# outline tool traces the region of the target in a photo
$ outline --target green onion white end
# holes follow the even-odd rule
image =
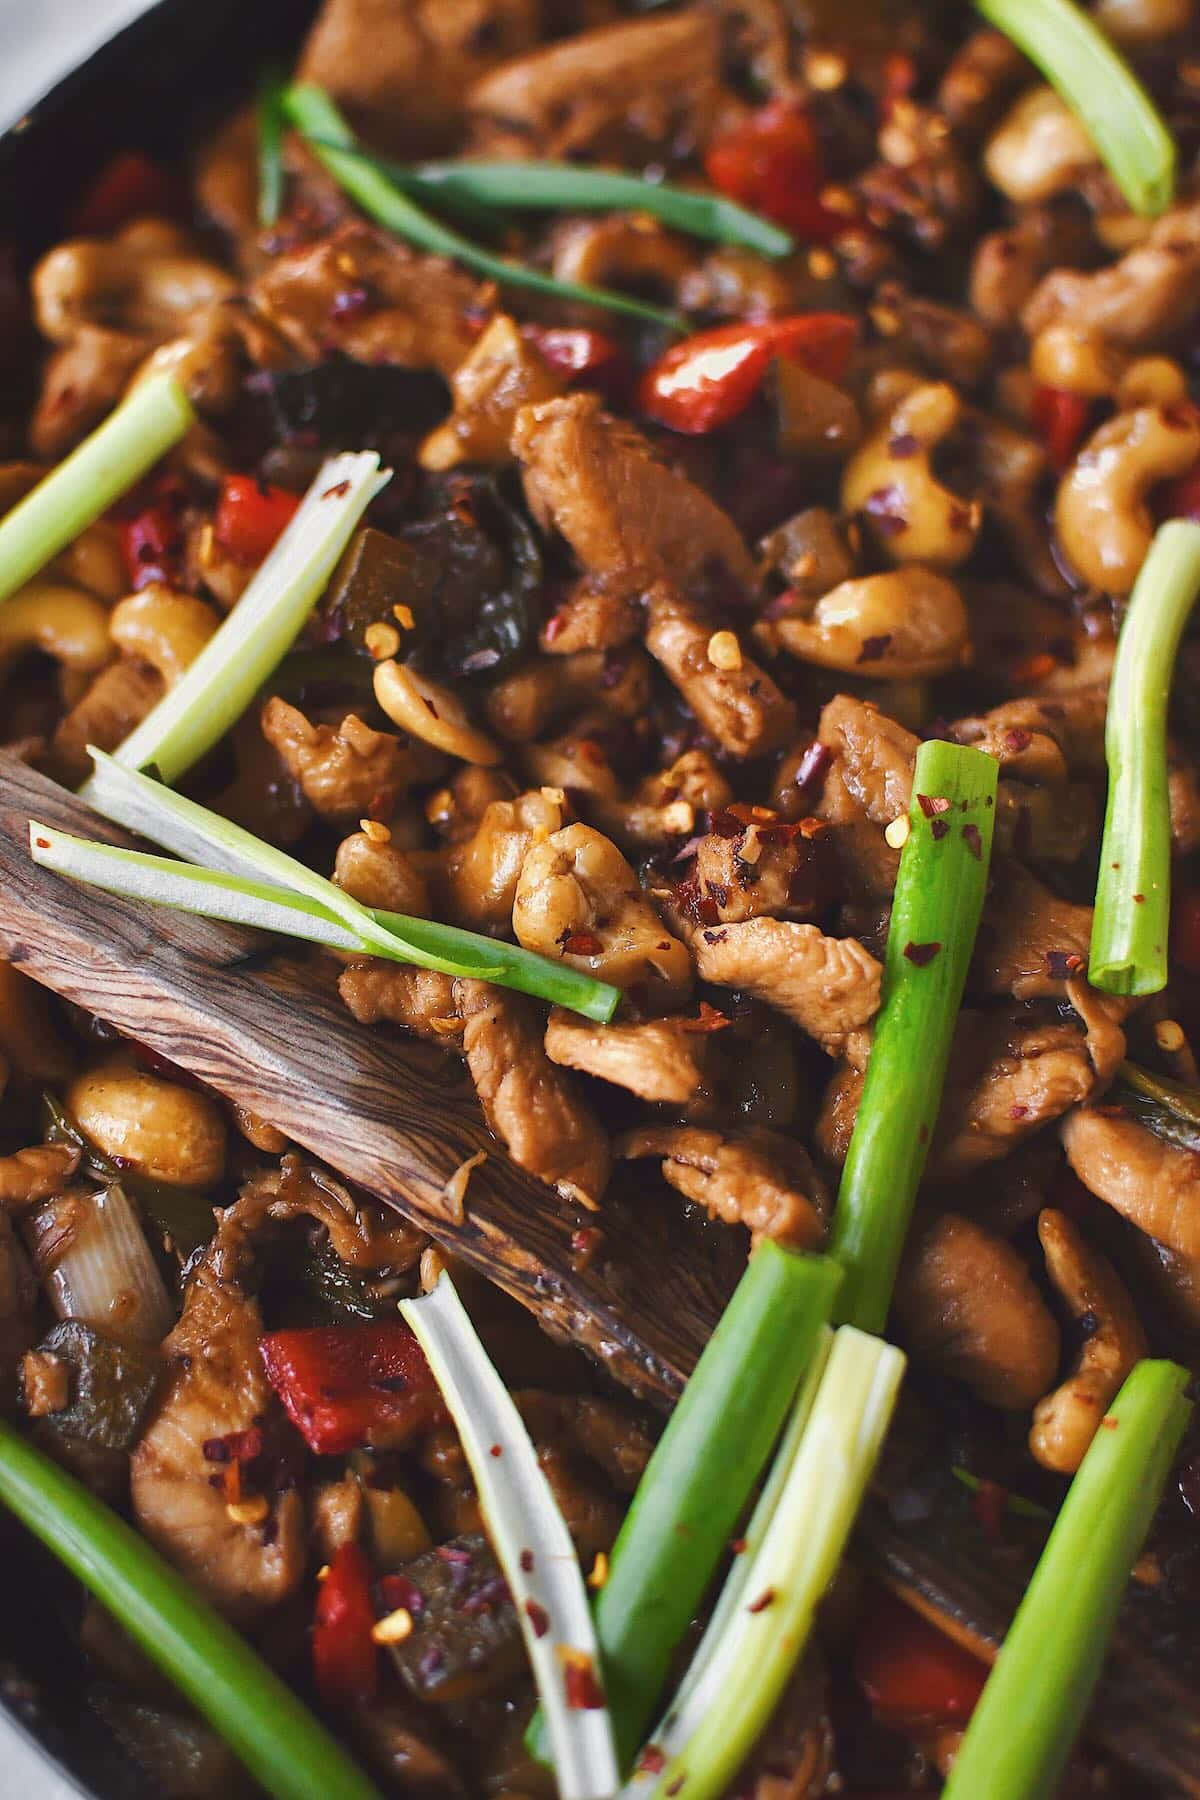
[[[458,1430],[479,1493],[490,1536],[511,1591],[546,1718],[562,1800],[611,1800],[619,1784],[610,1714],[605,1704],[580,1705],[569,1684],[572,1658],[582,1658],[598,1700],[601,1677],[596,1639],[587,1594],[569,1533],[517,1409],[485,1351],[448,1276],[443,1274],[430,1295],[401,1303],[401,1311],[420,1342]]]
[[[0,601],[6,600],[133,487],[189,430],[196,420],[190,401],[179,382],[171,375],[159,375],[136,386],[105,421],[0,520]]]
[[[154,765],[163,781],[172,785],[194,765],[238,719],[291,646],[325,588],[366,507],[391,478],[391,470],[381,471],[374,451],[333,456],[323,464],[300,507],[235,606],[183,676],[117,750],[116,760],[136,770]],[[90,784],[84,784],[83,798],[91,800]]]

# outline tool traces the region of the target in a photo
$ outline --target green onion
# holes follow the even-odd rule
[[[1049,1509],[1003,1487],[1002,1491],[1005,1509],[1015,1515],[1042,1521],[1050,1521],[1053,1516]],[[972,1493],[979,1493],[985,1484],[982,1479],[960,1465],[954,1465],[951,1469],[952,1475]]]
[[[1038,1800],[1055,1791],[1095,1685],[1131,1568],[1147,1532],[1192,1408],[1184,1396],[1189,1373],[1172,1362],[1145,1360],[1134,1367],[1101,1424],[1073,1481],[960,1747],[945,1791],[945,1800]]]
[[[626,173],[559,162],[483,161],[468,160],[408,165],[395,163],[350,151],[406,191],[430,204],[471,205],[493,210],[586,211],[626,210],[648,214],[674,229],[708,241],[743,247],[776,258],[789,255],[796,246],[790,234],[765,218],[717,194],[683,188]],[[309,141],[315,146],[345,151],[345,145],[314,136]]]
[[[1163,212],[1174,196],[1176,152],[1173,136],[1133,71],[1093,22],[1072,0],[974,0],[979,11],[1029,57],[1080,120],[1128,203],[1139,214],[1153,216]]]
[[[402,240],[434,254],[451,258],[506,286],[523,288],[589,304],[681,331],[683,322],[674,314],[624,294],[565,281],[484,250],[430,216],[377,167],[361,156],[351,130],[326,92],[314,84],[296,84],[285,91],[282,102],[284,115],[310,144],[317,159],[367,215]]]
[[[284,189],[283,140],[284,121],[281,105],[283,85],[275,75],[267,74],[260,84],[257,112],[258,174],[258,219],[261,227],[270,228],[276,224],[282,210]]]
[[[222,1617],[131,1527],[6,1422],[0,1420],[0,1500],[104,1604],[145,1653],[220,1733],[265,1791],[279,1800],[379,1800],[378,1790],[296,1696]]]
[[[184,390],[173,376],[162,374],[137,385],[108,417],[0,521],[0,602],[8,598],[123,496],[193,425],[196,418]]]
[[[231,612],[178,681],[118,749],[116,759],[134,769],[154,765],[164,783],[177,782],[238,719],[287,652],[318,601],[365,508],[391,478],[391,471],[381,471],[374,451],[335,456],[325,461],[299,508]],[[81,791],[81,798],[91,800],[91,781]]]
[[[601,1696],[597,1638],[572,1539],[517,1408],[482,1345],[448,1275],[442,1274],[432,1292],[420,1299],[402,1301],[399,1309],[416,1334],[457,1428],[478,1491],[489,1534],[510,1589],[547,1722],[561,1800],[609,1800],[619,1785],[611,1720]],[[571,1689],[571,1659],[588,1690],[589,1703],[581,1705]]]
[[[845,1325],[837,1332],[809,1414],[791,1454],[775,1508],[747,1573],[740,1575],[736,1603],[723,1618],[720,1634],[696,1680],[670,1711],[664,1750],[669,1758],[654,1792],[682,1800],[720,1800],[767,1725],[812,1629],[816,1610],[836,1570],[876,1464],[893,1411],[906,1361],[899,1349]]]
[[[1119,1073],[1120,1082],[1133,1090],[1138,1095],[1151,1101],[1160,1109],[1172,1115],[1176,1120],[1193,1128],[1200,1128],[1200,1091],[1126,1061],[1122,1063]]]
[[[831,1310],[840,1274],[827,1259],[799,1256],[766,1241],[759,1246],[704,1351],[646,1469],[611,1555],[609,1576],[596,1601],[596,1622],[621,1766],[626,1768],[652,1715],[675,1652],[699,1606],[787,1416]],[[545,1749],[536,1719],[526,1740],[538,1755]]]
[[[1110,686],[1105,738],[1109,783],[1087,978],[1094,986],[1111,993],[1141,995],[1158,992],[1166,985],[1169,930],[1171,845],[1166,738],[1170,683],[1180,639],[1200,590],[1200,524],[1175,519],[1160,527],[1141,569],[1121,628]]]
[[[865,1330],[882,1331],[913,1206],[939,1109],[952,1038],[983,905],[991,851],[998,764],[977,750],[935,740],[921,745],[916,758],[909,824],[894,894],[883,982],[883,994],[858,1113],[842,1178],[829,1249],[847,1270],[838,1308],[840,1318]]]

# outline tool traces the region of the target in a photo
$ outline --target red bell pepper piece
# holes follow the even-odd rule
[[[85,189],[79,202],[67,219],[70,233],[84,235],[108,235],[136,217],[169,214],[176,210],[177,189],[168,172],[141,152],[128,150],[116,154]]]
[[[639,390],[639,407],[648,417],[679,432],[701,434],[727,424],[744,410],[759,390],[773,356],[795,359],[816,375],[835,382],[843,376],[856,333],[856,323],[845,314],[815,313],[754,322],[739,322],[701,332],[672,347],[644,373]]]
[[[1172,898],[1170,951],[1172,958],[1191,975],[1200,975],[1200,887],[1186,886],[1177,889]]]
[[[179,585],[182,571],[183,535],[177,509],[168,498],[150,504],[119,523],[121,547],[131,586],[138,591],[151,583]]]
[[[1086,429],[1091,411],[1091,402],[1089,397],[1038,384],[1034,389],[1032,400],[1032,418],[1037,431],[1045,444],[1052,464],[1056,470],[1063,470],[1070,465]]]
[[[299,508],[300,498],[284,489],[261,483],[251,476],[235,475],[224,479],[214,518],[214,535],[217,542],[233,560],[246,565],[256,565],[264,560]]]
[[[711,141],[703,159],[709,179],[720,192],[768,218],[810,243],[829,242],[847,228],[848,217],[827,207],[821,199],[826,183],[822,153],[812,121],[802,108],[786,99],[775,99]]]
[[[905,1604],[882,1592],[876,1599],[860,1633],[854,1661],[854,1675],[881,1721],[898,1729],[967,1722],[983,1689],[988,1673],[985,1665]]]
[[[339,1455],[357,1447],[394,1448],[445,1417],[445,1410],[430,1368],[410,1328],[398,1319],[351,1325],[285,1330],[265,1335],[259,1345],[265,1370],[288,1415],[315,1453]]]
[[[338,1549],[317,1591],[312,1642],[313,1669],[316,1688],[327,1706],[342,1706],[369,1701],[377,1694],[379,1680],[378,1649],[371,1635],[376,1620],[370,1594],[370,1570],[362,1547],[352,1542]]]
[[[617,342],[602,332],[588,328],[546,327],[531,324],[523,327],[523,334],[533,342],[543,359],[558,373],[570,382],[586,385],[600,385],[596,378],[615,363],[624,361],[624,353]]]
[[[1159,491],[1160,511],[1162,519],[1183,518],[1200,522],[1200,465],[1198,467],[1164,485]]]

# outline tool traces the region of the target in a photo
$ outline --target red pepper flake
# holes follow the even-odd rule
[[[339,320],[358,316],[368,308],[371,302],[369,290],[364,286],[358,285],[338,292],[334,298],[330,309],[331,319]]]
[[[698,1018],[682,1018],[678,1020],[679,1030],[690,1035],[700,1035],[713,1033],[730,1027],[733,1021],[706,1001],[700,1001]]]
[[[864,663],[876,661],[883,657],[891,644],[893,633],[885,633],[866,637],[855,662],[860,665]]]
[[[400,1609],[405,1610],[415,1619],[424,1614],[426,1606],[425,1597],[421,1589],[407,1576],[397,1573],[383,1575],[378,1584],[379,1597],[383,1608],[383,1616]]]
[[[982,861],[982,844],[981,837],[978,827],[972,823],[968,823],[963,828],[962,835],[970,853],[976,861]]]
[[[819,742],[814,742],[805,752],[797,769],[795,777],[795,785],[804,791],[824,778],[833,760],[831,749]]]
[[[678,1795],[683,1788],[686,1776],[682,1775],[668,1785],[665,1792],[668,1797],[672,1797]]]
[[[573,932],[566,928],[558,941],[565,954],[584,956],[597,956],[603,951],[603,943],[594,933],[583,931]]]
[[[1055,950],[1045,952],[1045,959],[1049,976],[1054,980],[1066,980],[1084,968],[1084,959],[1077,953]]]
[[[775,1588],[768,1588],[752,1602],[748,1605],[747,1611],[752,1614],[760,1614],[768,1609],[773,1603],[776,1597]]]
[[[348,479],[332,486],[323,492],[322,498],[342,497],[350,491],[350,483]]]
[[[1033,741],[1033,733],[1025,728],[1013,728],[1006,731],[1004,738],[1005,747],[1012,755],[1017,755],[1028,749]]]
[[[940,841],[948,835],[950,828],[949,824],[945,819],[936,818],[931,821],[930,827],[931,835],[935,841]]]
[[[737,1555],[745,1554],[749,1546],[748,1541],[744,1538],[736,1538],[731,1540],[729,1548],[732,1554]]]
[[[951,810],[952,803],[949,798],[942,796],[932,796],[918,793],[916,797],[920,808],[924,816],[931,819]]]
[[[526,1548],[520,1552],[519,1563],[523,1572],[530,1573],[534,1570],[535,1562],[534,1554],[531,1549]]]
[[[892,436],[889,441],[888,450],[890,457],[898,459],[905,459],[910,458],[918,454],[921,448],[920,442],[916,436],[910,433],[899,433]]]
[[[1117,1429],[1119,1425],[1119,1420],[1115,1417],[1108,1415],[1100,1422],[1104,1429],[1112,1431]]]
[[[933,941],[919,944],[911,941],[904,946],[903,953],[906,959],[918,967],[924,967],[931,963],[940,951],[942,946],[940,941]]]
[[[606,1703],[604,1693],[596,1676],[590,1657],[580,1651],[571,1651],[564,1654],[564,1680],[567,1705],[570,1710],[602,1710]]]
[[[500,1458],[503,1453],[501,1444],[493,1444],[490,1448],[489,1454],[494,1458]]]
[[[1013,1104],[1009,1110],[1010,1119],[1014,1120],[1019,1120],[1024,1118],[1029,1114],[1029,1109],[1026,1105],[1020,1104]]]
[[[47,849],[51,848],[51,841],[42,837],[38,837],[35,841],[35,846],[40,848]]]
[[[448,1564],[460,1566],[470,1566],[473,1560],[470,1552],[454,1545],[445,1544],[437,1547],[435,1553],[440,1559]]]
[[[712,945],[725,941],[728,935],[725,929],[718,930],[706,930],[703,934],[704,940],[707,944]]]
[[[547,621],[543,631],[544,640],[548,644],[553,643],[566,627],[567,619],[564,613],[560,612],[555,614]]]
[[[666,1767],[666,1757],[662,1748],[655,1744],[649,1742],[643,1750],[637,1766],[637,1773],[654,1774],[660,1773]]]
[[[220,1463],[253,1461],[263,1453],[263,1434],[260,1428],[252,1427],[244,1430],[205,1440],[202,1445],[202,1455],[206,1461]]]
[[[1145,895],[1141,893],[1135,893],[1132,897],[1135,904],[1144,904],[1145,899]]]

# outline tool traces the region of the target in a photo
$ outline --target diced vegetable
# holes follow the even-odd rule
[[[172,375],[161,375],[135,386],[113,413],[0,520],[0,602],[6,599],[46,565],[131,488],[194,424],[194,414],[186,393]]]
[[[370,1593],[370,1572],[366,1555],[357,1543],[340,1545],[318,1587],[312,1637],[313,1674],[316,1687],[326,1705],[337,1707],[364,1703],[374,1698],[379,1686],[379,1651],[371,1635],[376,1621]]]
[[[384,1599],[410,1613],[412,1632],[388,1648],[402,1680],[418,1700],[445,1705],[496,1689],[522,1669],[522,1631],[502,1569],[483,1535],[467,1535],[424,1551],[405,1563],[395,1579],[381,1583]]]
[[[157,1346],[117,1341],[77,1319],[66,1319],[55,1325],[38,1346],[40,1353],[53,1356],[67,1366],[69,1383],[67,1406],[42,1418],[39,1428],[63,1441],[68,1453],[75,1444],[105,1451],[129,1453],[140,1438],[164,1370]]]
[[[1133,1369],[1095,1434],[1072,1484],[960,1747],[945,1790],[946,1800],[1039,1800],[1055,1791],[1097,1679],[1129,1574],[1147,1532],[1192,1408],[1184,1396],[1190,1373],[1172,1362],[1144,1360]]]
[[[1158,992],[1166,985],[1171,883],[1171,841],[1166,739],[1169,692],[1179,643],[1200,591],[1200,525],[1178,520],[1161,525],[1139,574],[1120,633],[1110,686],[1105,739],[1109,781],[1088,971],[1090,983],[1110,993],[1143,995]]]
[[[1095,23],[1073,0],[974,0],[979,11],[1031,59],[1079,119],[1134,212],[1152,216],[1165,210],[1173,198],[1176,174],[1175,139],[1132,70]]]
[[[138,510],[130,517],[121,519],[118,526],[122,552],[131,588],[137,591],[152,583],[175,585],[180,581],[184,542],[178,507],[171,496],[164,494]]]
[[[777,98],[710,142],[704,158],[707,176],[720,192],[791,231],[801,243],[826,243],[847,228],[847,214],[833,211],[821,200],[825,182],[821,150],[811,119],[802,108],[789,99]]]
[[[866,1078],[840,1186],[829,1249],[847,1270],[838,1306],[840,1317],[867,1330],[883,1331],[916,1193],[938,1116],[952,1040],[982,910],[992,846],[998,767],[993,757],[967,747],[932,739],[920,746],[915,764],[909,822],[894,894],[886,956],[881,1010],[876,1020]]]
[[[377,1449],[396,1448],[445,1416],[436,1382],[411,1328],[396,1319],[357,1324],[282,1331],[263,1336],[260,1347],[266,1374],[288,1414],[314,1453],[337,1455],[367,1445]]]
[[[223,1736],[266,1791],[279,1800],[379,1800],[378,1791],[307,1707],[250,1647],[245,1638],[200,1597],[193,1585],[153,1550],[146,1539],[32,1445],[14,1428],[0,1419],[0,1500],[96,1595],[149,1657]]]
[[[672,347],[646,371],[639,386],[638,403],[642,412],[658,423],[688,434],[705,433],[727,424],[745,410],[761,386],[773,357],[792,358],[814,373],[835,382],[842,378],[856,334],[855,322],[846,314],[815,313],[757,322],[739,322],[699,333]]]
[[[401,1310],[421,1342],[452,1415],[474,1478],[492,1541],[517,1612],[545,1716],[561,1800],[609,1800],[619,1783],[612,1729],[587,1594],[568,1531],[517,1408],[481,1344],[448,1276],[443,1273],[433,1291],[419,1300],[402,1301]]]
[[[30,1218],[28,1228],[32,1241],[45,1249],[43,1285],[59,1318],[80,1320],[124,1341],[157,1346],[171,1328],[175,1316],[160,1273],[135,1210],[121,1186],[114,1183],[93,1194],[71,1189],[50,1199]],[[44,1258],[35,1251],[35,1261],[40,1268]]]
[[[533,341],[543,359],[571,385],[594,388],[613,398],[619,397],[627,387],[631,376],[631,367],[621,346],[606,334],[590,328],[525,325],[522,333]]]
[[[213,523],[215,540],[234,560],[246,565],[257,565],[266,558],[299,509],[301,499],[286,490],[263,483],[250,476],[227,476],[222,485]]]
[[[987,1677],[986,1665],[901,1601],[882,1592],[874,1598],[860,1626],[854,1661],[854,1675],[882,1721],[904,1731],[945,1724],[963,1724],[971,1716]]]
[[[1059,471],[1065,470],[1071,463],[1085,432],[1091,412],[1091,402],[1087,396],[1038,384],[1034,389],[1032,399],[1032,418],[1036,431],[1045,444],[1052,466]]]

